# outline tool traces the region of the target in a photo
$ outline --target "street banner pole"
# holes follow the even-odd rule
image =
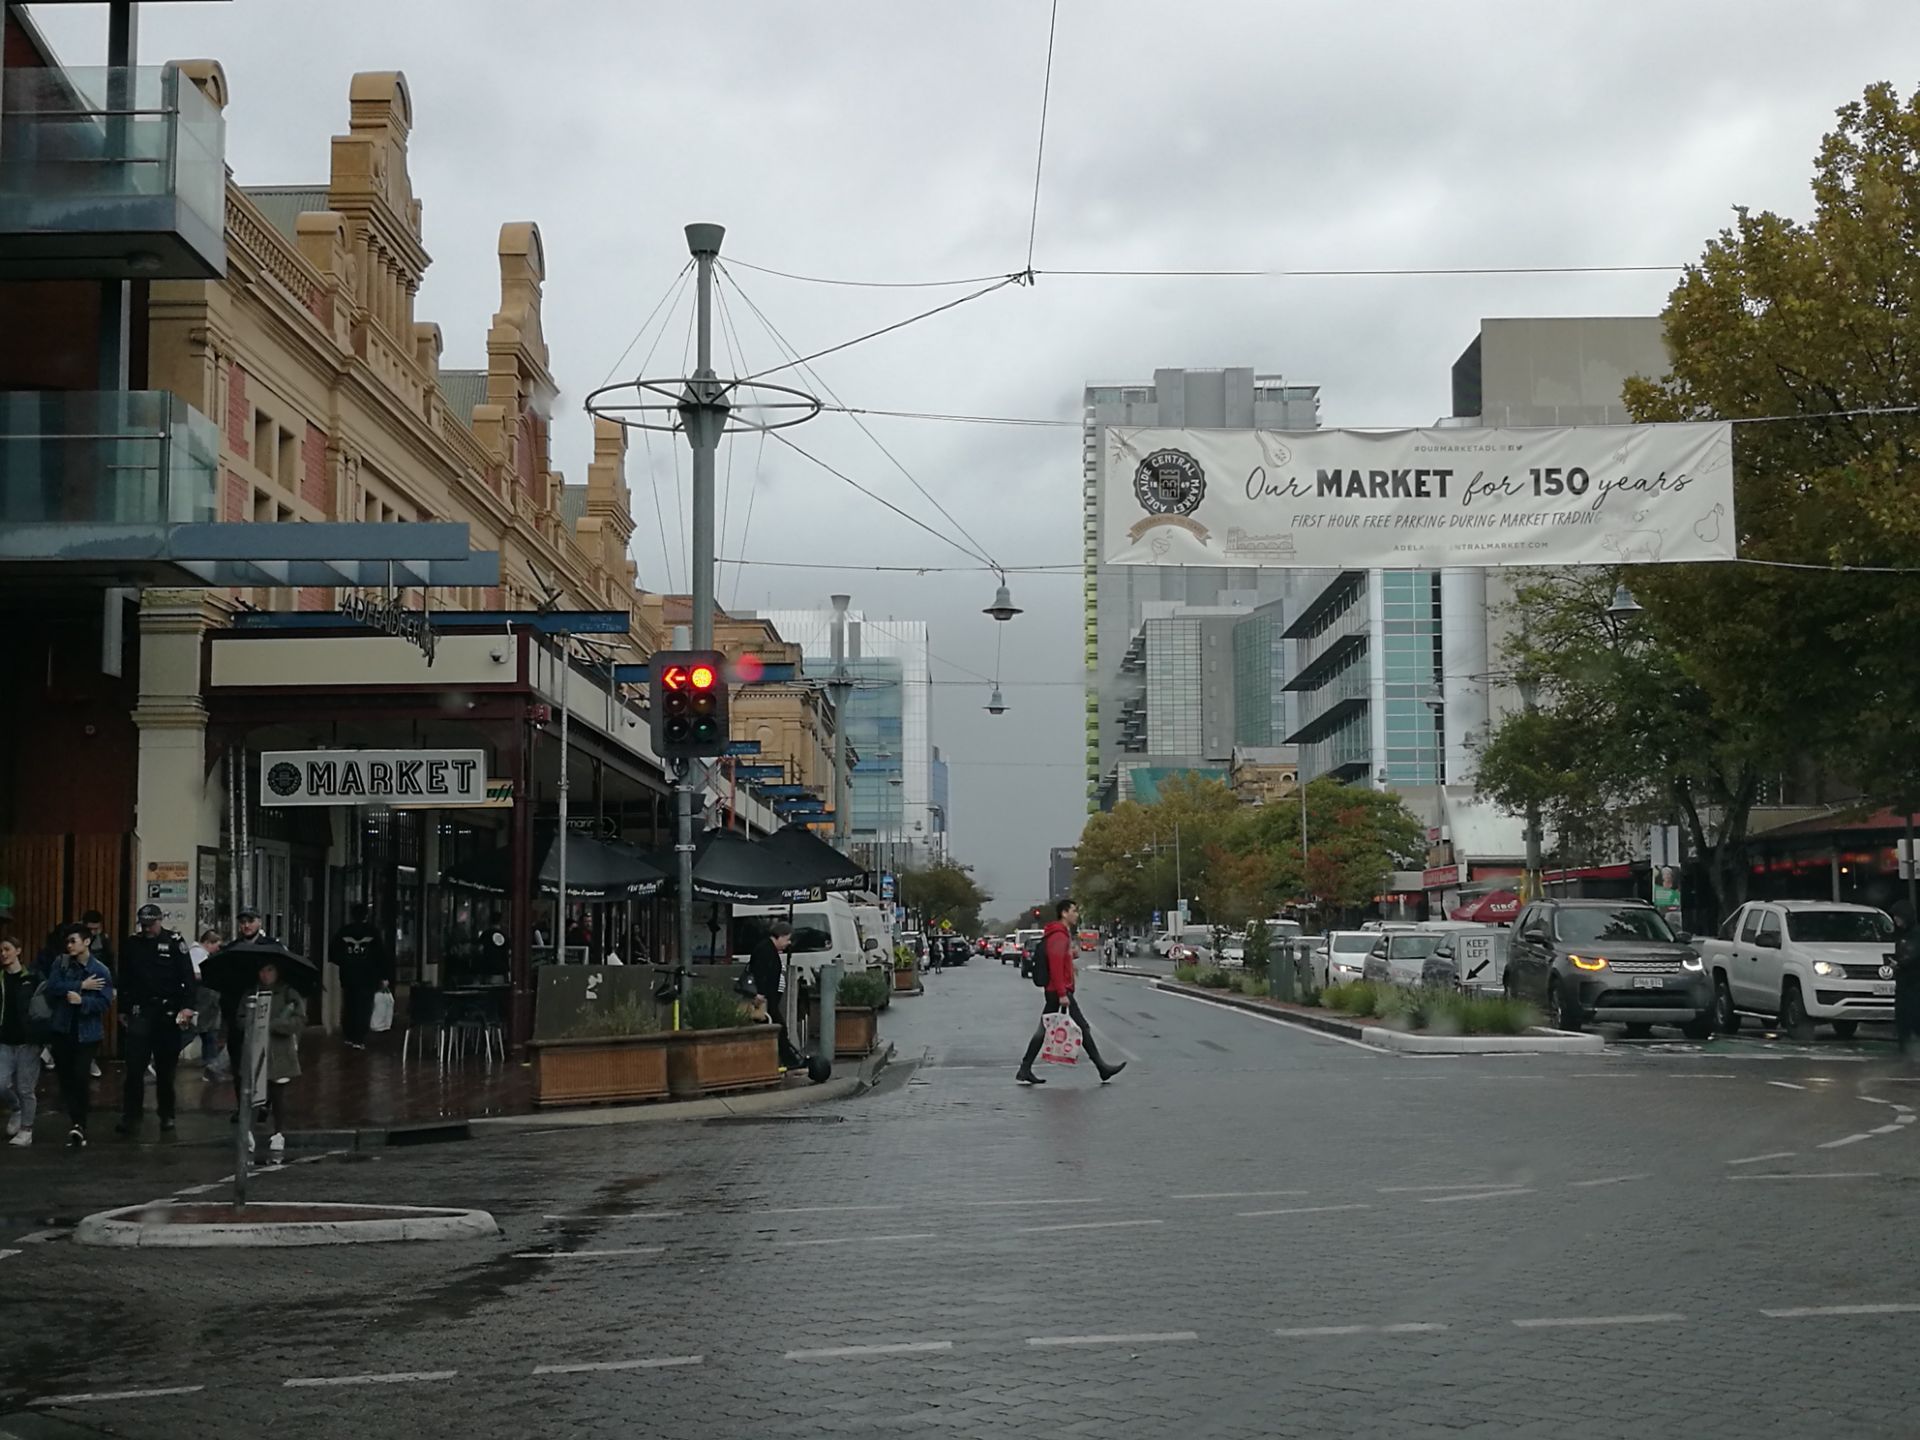
[[[264,1091],[266,1066],[265,1036],[269,1020],[271,997],[268,992],[255,991],[242,1004],[242,1053],[235,1070],[238,1114],[235,1137],[234,1205],[237,1210],[246,1205],[255,1098]]]

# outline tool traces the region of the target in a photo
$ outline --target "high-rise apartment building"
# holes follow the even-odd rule
[[[1085,659],[1090,678],[1086,704],[1087,761],[1090,809],[1108,808],[1126,793],[1122,757],[1151,757],[1158,768],[1207,768],[1206,707],[1197,691],[1208,677],[1220,677],[1226,689],[1224,742],[1212,765],[1223,766],[1232,748],[1234,654],[1231,617],[1179,614],[1180,607],[1249,612],[1292,591],[1290,572],[1257,568],[1113,566],[1102,563],[1099,550],[1101,428],[1110,425],[1181,428],[1315,429],[1319,424],[1319,388],[1257,373],[1251,367],[1206,370],[1158,369],[1151,384],[1087,386],[1083,417],[1083,529],[1085,584]],[[1180,749],[1162,752],[1153,734],[1155,724]]]
[[[895,865],[923,865],[944,854],[945,817],[936,794],[935,757],[930,735],[932,681],[926,621],[872,618],[855,609],[847,612],[845,662],[853,678],[844,721],[848,743],[859,756],[850,782],[850,843],[871,855],[886,847]],[[756,617],[771,622],[782,638],[801,648],[809,675],[825,678],[832,670],[834,610],[765,610]]]

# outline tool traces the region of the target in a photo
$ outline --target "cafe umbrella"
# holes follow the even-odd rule
[[[781,828],[761,844],[763,848],[791,864],[798,873],[822,890],[837,891],[860,889],[868,883],[867,872],[854,861],[803,826],[790,825]]]
[[[643,899],[656,895],[667,885],[668,873],[651,857],[633,846],[575,833],[567,841],[566,886],[570,899],[591,902]],[[447,885],[504,896],[511,890],[511,851],[502,847],[450,868],[443,878]],[[559,846],[557,829],[543,826],[534,836],[534,889],[542,895],[556,895],[559,887]]]

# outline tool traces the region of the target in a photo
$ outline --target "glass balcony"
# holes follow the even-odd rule
[[[226,274],[224,120],[220,110],[175,66],[124,69],[12,67],[0,68],[0,278],[214,279]]]
[[[71,543],[90,539],[88,527],[130,527],[138,529],[218,520],[219,428],[170,391],[135,392],[0,392],[0,527],[48,527],[44,558],[57,558]]]

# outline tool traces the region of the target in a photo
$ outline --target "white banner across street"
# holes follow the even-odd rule
[[[1734,559],[1732,431],[1726,422],[1498,429],[1261,431],[1104,427],[1101,555],[1110,564],[1431,569],[1452,566],[1580,566]]]

